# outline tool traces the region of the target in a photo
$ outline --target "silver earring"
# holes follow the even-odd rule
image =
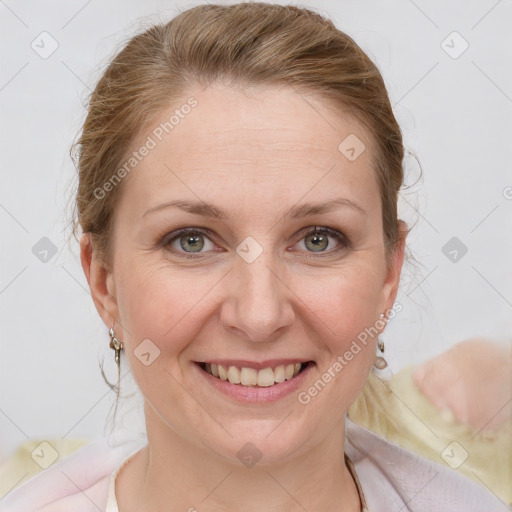
[[[115,336],[114,328],[115,322],[111,328],[110,327],[109,333],[111,340],[109,345],[115,352],[115,361],[118,367],[119,370],[120,367],[120,352],[123,348],[123,343],[118,340]]]
[[[377,353],[372,370],[377,376],[384,380],[389,380],[391,376],[391,371],[387,361],[384,357],[385,346],[382,333],[378,337],[377,349]],[[380,313],[380,319],[383,320],[385,319],[385,315]]]
[[[388,367],[388,364],[384,357],[383,358],[384,354],[385,347],[384,342],[382,338],[382,335],[379,335],[378,340],[378,354],[375,361],[374,366],[379,370],[383,370]]]

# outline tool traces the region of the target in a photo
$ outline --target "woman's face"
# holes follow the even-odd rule
[[[191,109],[175,105],[157,115],[133,144],[133,151],[145,154],[125,178],[115,216],[112,273],[103,272],[94,261],[87,274],[97,308],[109,328],[116,318],[116,336],[122,340],[131,371],[144,397],[147,427],[178,436],[183,440],[240,465],[240,449],[251,441],[261,455],[260,464],[276,462],[305,453],[323,440],[337,426],[343,426],[344,415],[360,391],[375,358],[376,337],[368,336],[364,344],[360,334],[378,323],[380,314],[393,306],[403,253],[402,249],[386,261],[379,191],[376,176],[371,168],[372,142],[352,117],[338,115],[317,97],[300,95],[291,88],[234,89],[216,84],[190,94],[198,103]],[[245,383],[261,382],[262,386],[236,384],[206,373],[199,362],[239,367]],[[286,380],[286,365],[309,362],[306,370]],[[237,381],[238,370],[228,372],[229,379]],[[166,126],[176,109],[182,113]],[[178,233],[183,227],[196,232]],[[149,151],[138,151],[145,144]]]

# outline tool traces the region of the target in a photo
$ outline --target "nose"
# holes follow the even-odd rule
[[[294,295],[288,283],[281,263],[274,261],[272,255],[266,255],[264,251],[255,261],[249,263],[240,258],[236,262],[228,278],[225,298],[222,305],[221,320],[225,329],[238,338],[260,343],[273,341],[278,337],[282,337],[284,333],[293,323],[295,316],[291,302]]]

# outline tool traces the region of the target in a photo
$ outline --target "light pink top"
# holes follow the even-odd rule
[[[110,481],[106,504],[105,512],[119,512],[117,501],[115,493],[115,484],[117,476],[121,470],[129,461],[129,460],[142,448],[138,447],[125,457],[119,465],[113,472],[110,478]]]
[[[369,512],[394,512],[400,510],[404,512],[510,512],[508,506],[486,489],[447,466],[438,464],[402,448],[357,425],[347,418],[345,451],[352,462]],[[46,469],[12,491],[0,501],[0,512],[119,512],[115,495],[115,479],[121,468],[139,450],[147,444],[146,438],[111,446],[105,441],[93,442],[81,448],[71,455]]]

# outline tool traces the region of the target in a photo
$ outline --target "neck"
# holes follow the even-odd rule
[[[146,416],[148,446],[138,453],[135,460],[126,467],[123,482],[118,478],[118,503],[120,512],[124,512],[168,509],[169,502],[173,504],[173,510],[181,510],[189,512],[218,512],[240,510],[251,512],[282,512],[324,510],[335,512],[353,512],[361,510],[358,491],[344,460],[344,417],[340,420],[322,442],[309,451],[280,463],[245,467],[233,464],[204,447],[199,447],[189,442],[158,419]]]

